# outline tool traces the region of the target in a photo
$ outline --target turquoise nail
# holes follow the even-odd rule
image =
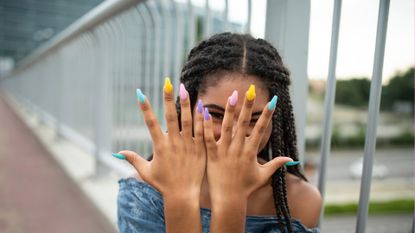
[[[121,154],[117,153],[112,153],[112,156],[122,160],[125,160],[125,156]]]
[[[300,164],[300,162],[298,161],[291,161],[284,164],[286,166],[294,166]]]
[[[272,111],[275,109],[278,98],[278,96],[274,95],[272,99],[269,103],[268,108],[271,112]]]
[[[137,97],[141,104],[144,104],[145,102],[145,96],[140,89],[137,89],[136,92]]]

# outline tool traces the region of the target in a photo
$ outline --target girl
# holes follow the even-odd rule
[[[192,49],[182,70],[179,96],[175,104],[172,84],[166,79],[163,92],[168,133],[162,132],[146,96],[137,88],[138,104],[143,112],[153,143],[153,160],[147,161],[133,151],[121,151],[113,156],[121,159],[125,159],[135,167],[138,173],[135,177],[120,180],[120,189],[118,199],[118,223],[120,232],[242,232],[319,232],[316,227],[319,217],[321,205],[321,197],[318,191],[308,183],[299,166],[293,113],[289,93],[289,72],[284,66],[280,56],[274,47],[264,40],[254,38],[249,35],[222,33],[205,40]]]

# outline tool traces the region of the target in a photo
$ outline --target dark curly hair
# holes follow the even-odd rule
[[[204,92],[207,86],[207,79],[211,74],[219,72],[234,72],[258,76],[268,89],[270,96],[277,95],[279,98],[278,106],[275,111],[272,118],[272,132],[266,147],[260,152],[258,156],[267,161],[276,156],[290,156],[294,161],[298,160],[298,153],[296,143],[296,136],[292,104],[290,99],[289,90],[290,81],[289,72],[283,63],[278,51],[269,43],[262,39],[256,39],[247,34],[223,33],[212,36],[208,39],[203,41],[192,49],[182,70],[180,80],[185,86],[189,94],[191,106],[193,110],[197,101],[198,94]],[[281,229],[285,227],[288,232],[292,232],[290,218],[291,218],[288,206],[285,176],[287,172],[307,181],[306,177],[302,174],[299,165],[287,168],[283,167],[277,170],[272,176],[272,185],[275,209],[278,217],[284,221],[278,223]],[[178,98],[176,105],[180,123],[180,103]]]

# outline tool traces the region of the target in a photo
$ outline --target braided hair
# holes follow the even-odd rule
[[[191,109],[195,107],[198,95],[206,90],[207,82],[213,80],[207,80],[210,74],[221,72],[236,72],[245,74],[258,76],[268,89],[270,96],[277,95],[279,98],[279,103],[280,107],[275,110],[272,117],[272,132],[266,147],[257,156],[267,161],[275,157],[283,155],[291,157],[294,161],[298,160],[298,156],[293,111],[289,93],[289,87],[290,83],[289,72],[283,64],[282,60],[277,50],[269,43],[262,39],[256,39],[247,34],[243,35],[228,32],[215,35],[208,39],[203,41],[191,50],[187,60],[182,69],[180,80],[184,85],[189,94]],[[283,220],[279,225],[281,229],[285,228],[288,232],[292,232],[290,218],[291,218],[288,206],[285,176],[287,172],[307,181],[307,180],[300,170],[298,165],[287,168],[281,166],[272,176],[271,184],[272,186],[275,209],[278,217]],[[176,106],[180,123],[180,102],[177,98]]]

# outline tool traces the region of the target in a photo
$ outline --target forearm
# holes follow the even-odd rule
[[[247,202],[246,198],[242,198],[238,197],[239,198],[230,198],[226,200],[218,201],[212,201],[212,214],[211,219],[210,232],[215,233],[236,233],[240,232],[241,233],[245,232],[245,220],[246,216]]]
[[[169,233],[189,232],[190,233],[201,233],[202,229],[200,213],[200,209],[199,198],[191,198],[183,196],[179,196],[171,197],[173,196],[163,197],[164,201],[164,212],[165,216],[166,232]]]

